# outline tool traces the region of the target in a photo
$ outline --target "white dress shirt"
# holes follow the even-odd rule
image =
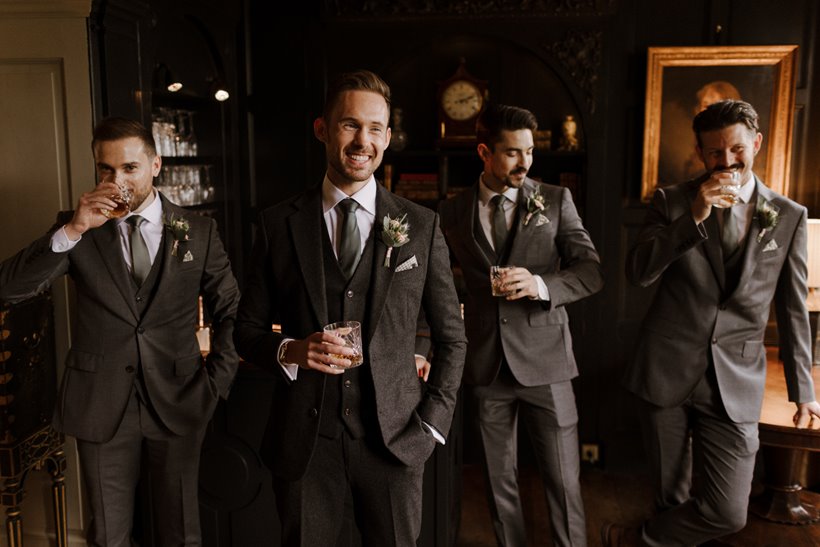
[[[494,205],[492,205],[491,200],[497,193],[489,188],[484,181],[484,173],[482,173],[480,178],[479,191],[478,214],[481,227],[491,247],[495,250],[494,239],[492,233],[492,223],[494,212]],[[518,203],[518,197],[519,189],[510,187],[502,194],[507,200],[503,202],[503,206],[508,231],[512,229]],[[543,279],[539,275],[534,275],[538,288],[538,297],[533,299],[549,301],[549,291]]]

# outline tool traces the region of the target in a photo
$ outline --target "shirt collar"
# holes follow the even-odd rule
[[[350,196],[344,193],[331,182],[327,175],[325,175],[322,186],[322,195],[323,213],[327,213],[331,209],[335,208],[338,203],[349,197],[355,200],[361,208],[375,216],[376,210],[377,184],[372,174],[365,185],[357,192]]]
[[[751,203],[756,187],[756,177],[753,175],[748,182],[741,187],[738,196],[742,203],[746,204]]]
[[[128,218],[136,214],[138,214],[151,224],[161,224],[162,220],[162,202],[155,188],[152,188],[152,193],[154,198],[150,204],[145,209],[138,213],[131,212],[118,220],[118,224],[122,223]]]
[[[487,207],[490,201],[497,193],[489,188],[484,181],[484,174],[483,171],[480,177],[479,192],[479,198],[483,206]],[[516,204],[519,190],[518,188],[510,187],[502,194],[514,204]]]

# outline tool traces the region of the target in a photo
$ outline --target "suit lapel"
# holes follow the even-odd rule
[[[526,250],[536,232],[535,217],[525,226],[523,222],[526,217],[527,205],[527,198],[535,192],[535,183],[529,179],[525,179],[525,182],[518,194],[515,225],[516,223],[516,228],[511,244],[512,246],[509,254],[508,263],[515,265],[526,263],[523,259]]]
[[[460,195],[461,201],[459,205],[460,211],[460,217],[465,220],[459,223],[459,230],[461,230],[461,238],[470,252],[489,269],[491,265],[495,263],[492,259],[482,248],[475,235],[476,224],[480,227],[476,217],[478,206],[478,183],[472,188],[464,192]]]
[[[389,267],[383,266],[388,247],[381,239],[382,220],[387,214],[392,218],[399,217],[407,212],[402,207],[393,196],[380,185],[377,185],[376,216],[371,237],[375,238],[374,245],[375,251],[371,281],[371,298],[370,315],[368,319],[367,341],[371,340],[384,308],[394,274],[396,265],[400,264],[403,254],[403,250],[409,242],[403,246],[394,248],[391,254]],[[410,225],[410,241],[413,241],[413,221],[409,219]]]
[[[719,285],[721,291],[725,290],[725,271],[724,267],[719,226],[717,219],[717,215],[720,209],[713,208],[709,216],[704,222],[708,237],[703,246],[704,251]]]
[[[112,280],[118,289],[135,318],[138,318],[138,312],[135,301],[129,273],[122,255],[123,251],[118,228],[117,221],[112,219],[99,228],[90,232],[96,246]]]
[[[755,176],[756,193],[753,196],[755,210],[746,237],[742,268],[738,287],[743,287],[756,268],[759,263],[760,256],[766,244],[757,241],[761,228],[757,213],[757,201],[761,200],[769,204],[774,199],[775,195]],[[769,239],[773,236],[771,231],[766,234]]]
[[[322,255],[322,238],[327,237],[324,226],[321,196],[321,185],[305,194],[293,204],[299,210],[288,218],[288,224],[293,242],[295,258],[298,263],[311,304],[315,316],[320,327],[326,325],[328,321],[328,316],[326,296],[326,288]]]

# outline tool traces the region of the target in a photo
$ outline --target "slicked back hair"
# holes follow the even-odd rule
[[[739,123],[745,126],[756,135],[759,131],[759,116],[753,107],[745,101],[731,99],[715,102],[695,116],[692,127],[697,139],[698,145],[702,147],[701,134],[710,131],[719,130]]]
[[[376,74],[368,70],[357,70],[352,72],[344,73],[331,84],[327,91],[323,113],[323,118],[328,119],[338,101],[341,94],[347,91],[368,91],[376,93],[380,95],[385,99],[389,111],[391,103],[391,94],[390,87]]]
[[[479,117],[476,123],[476,134],[478,143],[484,144],[492,151],[496,143],[500,142],[502,130],[513,131],[528,129],[534,132],[537,128],[537,121],[533,113],[528,110],[518,107],[500,104],[488,104]]]

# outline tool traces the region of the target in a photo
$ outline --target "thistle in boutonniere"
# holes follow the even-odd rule
[[[550,221],[548,218],[542,214],[547,211],[549,207],[549,203],[547,203],[544,195],[540,193],[540,188],[537,187],[534,193],[527,197],[526,201],[527,213],[523,221],[524,227],[528,224],[532,217],[537,214],[537,220],[536,225],[540,226]]]
[[[757,204],[755,214],[760,227],[760,231],[757,237],[757,242],[760,243],[766,233],[772,230],[778,223],[779,208],[762,198],[759,198]]]
[[[188,220],[182,217],[176,218],[175,219],[173,214],[165,220],[165,226],[170,232],[174,240],[171,254],[176,257],[177,255],[180,242],[189,241],[188,232],[190,228]],[[184,258],[188,259],[189,251]],[[191,254],[191,259],[193,258]]]
[[[406,213],[400,217],[392,218],[387,214],[383,220],[382,240],[388,247],[384,261],[384,267],[389,267],[393,247],[400,247],[409,241],[409,224],[406,219]]]

